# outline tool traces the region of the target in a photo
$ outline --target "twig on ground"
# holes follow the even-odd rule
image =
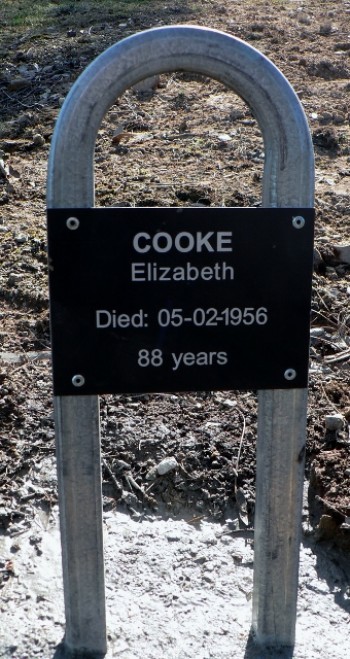
[[[104,460],[103,458],[102,463],[110,477],[116,489],[118,498],[121,497],[122,493],[122,488],[119,484],[111,468],[105,459]]]
[[[330,363],[335,363],[341,361],[343,361],[350,358],[350,348],[345,350],[344,350],[334,355],[329,355],[324,357],[324,361],[329,364]]]
[[[246,425],[246,420],[244,415],[239,409],[238,411],[239,413],[243,419],[243,427],[241,435],[238,453],[235,466],[236,470],[238,471],[241,454],[245,433]]]

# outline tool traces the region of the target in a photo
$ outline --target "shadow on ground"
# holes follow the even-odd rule
[[[304,547],[311,549],[316,558],[316,563],[315,567],[317,575],[320,580],[325,580],[328,586],[329,590],[333,595],[335,604],[343,609],[350,614],[350,552],[336,547],[332,541],[315,542],[313,538],[304,538],[303,543]]]

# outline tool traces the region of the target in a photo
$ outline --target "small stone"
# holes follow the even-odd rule
[[[333,246],[333,248],[334,254],[337,259],[339,263],[343,263],[350,264],[350,245],[340,245],[338,246]]]
[[[9,287],[15,287],[21,282],[23,277],[22,276],[21,274],[14,273],[10,273],[10,274],[8,277],[7,283]]]
[[[232,140],[232,136],[227,133],[220,133],[216,135],[220,142],[227,142]]]
[[[24,234],[19,234],[15,237],[15,241],[17,245],[23,244],[28,241],[28,236]]]
[[[38,133],[33,136],[33,144],[36,146],[42,146],[45,144],[45,140],[43,136],[42,135]]]
[[[340,528],[343,530],[349,531],[350,529],[350,517],[346,517],[344,521],[341,525]]]
[[[164,475],[178,468],[178,463],[175,457],[169,457],[164,459],[157,465],[156,469],[159,475]]]
[[[331,415],[326,415],[325,420],[326,429],[332,431],[341,430],[344,426],[344,417],[340,414],[335,414]]]
[[[162,476],[178,468],[178,463],[174,457],[165,458],[148,472],[146,476],[147,480],[155,480],[159,475]]]
[[[229,399],[225,399],[222,403],[225,407],[232,408],[236,406],[237,406],[237,402]]]
[[[322,327],[314,327],[316,328],[311,328],[310,332],[310,336],[313,337],[317,337],[324,336],[325,334],[325,329]]]
[[[137,83],[132,87],[134,91],[141,93],[150,93],[154,91],[159,85],[160,78],[159,75],[154,75],[142,80]]]

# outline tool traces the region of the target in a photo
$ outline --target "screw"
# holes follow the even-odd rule
[[[74,375],[72,379],[72,384],[76,387],[80,387],[84,385],[85,383],[85,379],[83,375],[77,374],[78,375]]]
[[[79,222],[78,218],[74,217],[69,217],[66,222],[66,225],[68,229],[72,230],[76,230],[79,226],[80,222]]]
[[[294,216],[292,220],[292,224],[294,228],[299,229],[303,228],[305,225],[305,221],[304,217],[300,216]]]
[[[297,374],[295,370],[291,368],[288,368],[284,373],[284,378],[289,381],[294,380]]]

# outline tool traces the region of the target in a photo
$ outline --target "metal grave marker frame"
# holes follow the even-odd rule
[[[180,70],[202,74],[216,79],[238,94],[251,108],[262,132],[265,146],[262,206],[266,208],[312,209],[314,204],[314,166],[312,142],[304,112],[294,90],[279,70],[261,53],[241,40],[215,30],[189,26],[177,26],[152,29],[127,38],[109,48],[90,64],[74,84],[61,110],[53,136],[49,160],[47,199],[48,209],[88,209],[94,207],[94,148],[97,132],[105,114],[123,92],[145,78],[158,74]],[[306,431],[307,387],[298,388],[264,389],[258,391],[258,419],[253,608],[252,628],[258,642],[274,646],[294,646]],[[55,395],[54,400],[66,626],[64,643],[67,653],[78,652],[87,657],[102,657],[107,651],[102,520],[102,493],[98,395]]]

